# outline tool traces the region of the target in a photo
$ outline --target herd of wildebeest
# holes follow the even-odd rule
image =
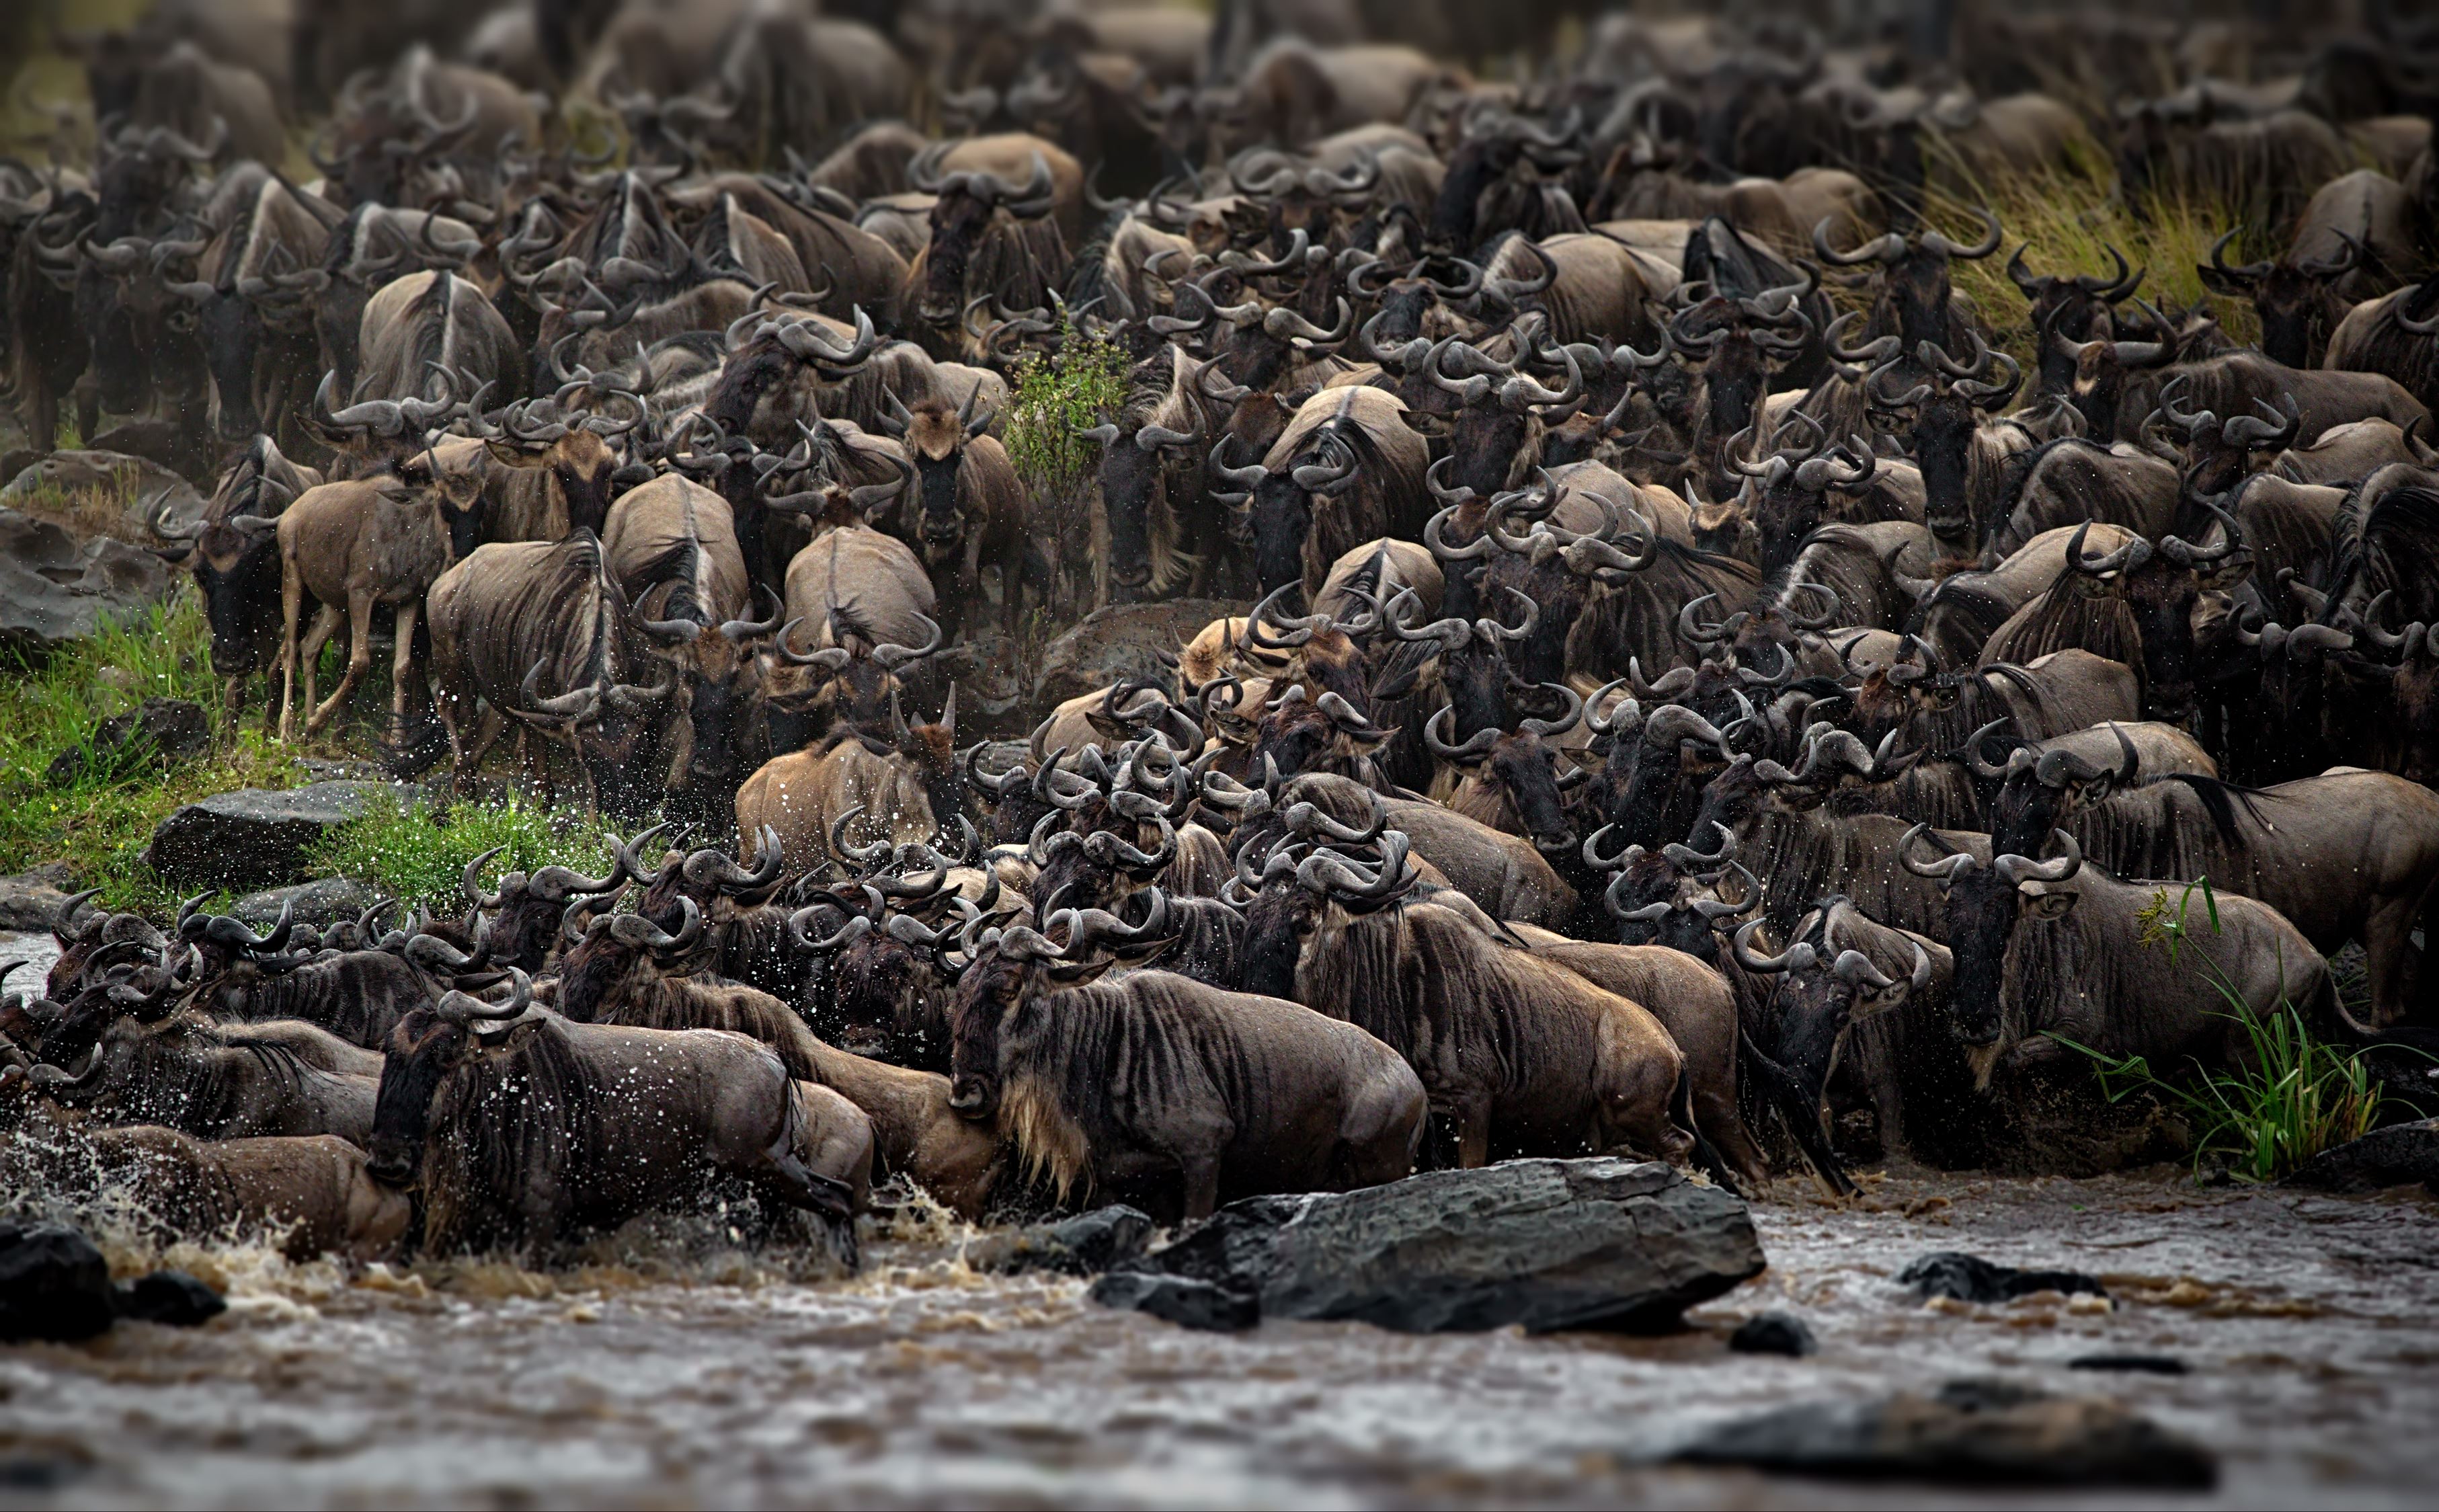
[[[2327,1039],[2412,1049],[2433,1023],[2419,935],[2439,867],[2439,33],[2385,16],[2335,35],[2263,9],[2208,23],[1969,5],[1807,25],[1424,0],[881,7],[859,20],[788,1],[538,0],[486,13],[185,3],[120,37],[78,40],[98,124],[60,116],[48,164],[0,163],[10,386],[29,436],[103,428],[217,484],[200,519],[151,518],[201,596],[233,732],[257,683],[280,738],[324,736],[383,651],[392,703],[339,726],[475,800],[487,754],[512,730],[520,781],[621,826],[601,873],[469,865],[459,917],[388,905],[322,929],[71,903],[46,986],[0,1012],[0,1114],[38,1183],[130,1182],[170,1228],[279,1218],[297,1250],[535,1251],[717,1191],[846,1221],[887,1177],[970,1217],[1114,1195],[1189,1220],[1244,1194],[1346,1188],[1518,1154],[1634,1153],[1754,1193],[1779,1173],[1849,1193],[1848,1161],[1903,1155],[1940,1168],[2074,1169],[2161,1150],[2156,1126],[2118,1141],[2085,1050],[2181,1074],[2245,1054],[2242,1016],[2292,1009]],[[2145,295],[2165,271],[2011,241],[1984,187],[2110,171],[2132,218],[2226,207],[2199,273],[2220,305]],[[1140,652],[1110,685],[1035,708],[992,680],[1060,632]],[[1954,275],[2001,258],[2021,308],[1976,308]],[[1098,414],[1061,409],[1097,365],[1121,379]]]

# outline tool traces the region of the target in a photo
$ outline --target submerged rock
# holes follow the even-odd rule
[[[1121,1270],[1101,1276],[1088,1294],[1095,1303],[1114,1308],[1142,1311],[1182,1326],[1206,1331],[1239,1331],[1255,1327],[1262,1313],[1257,1297],[1189,1277]]]
[[[2333,1193],[2359,1194],[2417,1183],[2439,1195],[2439,1118],[2390,1126],[2313,1157],[2287,1178],[2287,1184]]]
[[[61,1223],[0,1221],[0,1341],[40,1340],[72,1342],[94,1337],[112,1326],[115,1299],[106,1258],[83,1233]]]
[[[1154,1227],[1149,1216],[1129,1205],[1114,1204],[1058,1222],[1029,1225],[1010,1233],[987,1236],[968,1248],[965,1260],[974,1270],[1000,1273],[1048,1271],[1076,1275],[1094,1274],[1141,1254]]]
[[[2060,1396],[2004,1380],[1967,1379],[1949,1381],[1930,1397],[1902,1392],[1861,1401],[1839,1399],[1799,1403],[1727,1422],[1704,1431],[1672,1456],[1684,1463],[1738,1467],[1817,1477],[1921,1480],[1946,1483],[2108,1485],[2207,1488],[2216,1484],[2216,1458],[2208,1450],[2127,1409],[2098,1398]]]
[[[2098,1353],[2075,1357],[2068,1361],[2068,1368],[2074,1370],[2183,1376],[2189,1372],[2186,1362],[2177,1356],[2133,1353]]]
[[[26,873],[0,878],[0,931],[39,932],[51,930],[58,922],[68,894],[74,890],[74,873],[64,862],[40,865]]]
[[[2097,1278],[2076,1272],[2020,1270],[1960,1252],[1937,1252],[1910,1263],[1896,1279],[1921,1298],[1943,1297],[1991,1306],[2044,1290],[2069,1294],[2085,1293],[2105,1297],[2109,1294]]]
[[[1729,1339],[1728,1347],[1731,1352],[1802,1357],[1817,1353],[1819,1344],[1811,1330],[1801,1319],[1783,1311],[1770,1310],[1749,1318],[1736,1329]]]
[[[415,790],[367,782],[322,782],[291,791],[242,790],[218,794],[176,809],[159,824],[143,856],[151,870],[171,881],[249,891],[267,885],[303,880],[307,849],[329,830],[362,816],[375,796],[390,792],[403,802],[415,796]]]
[[[117,1318],[184,1327],[198,1326],[228,1309],[224,1299],[203,1281],[184,1272],[167,1269],[152,1272],[117,1290],[114,1301]]]
[[[1258,1302],[1261,1315],[1314,1320],[1354,1319],[1402,1331],[1474,1331],[1519,1324],[1533,1331],[1579,1328],[1659,1328],[1675,1325],[1684,1308],[1718,1295],[1764,1269],[1765,1261],[1745,1204],[1721,1189],[1695,1184],[1666,1165],[1593,1159],[1512,1161],[1476,1170],[1430,1172],[1358,1192],[1253,1199],[1231,1204],[1177,1243],[1128,1265],[1129,1271],[1186,1277]]]

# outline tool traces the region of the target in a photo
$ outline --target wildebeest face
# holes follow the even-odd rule
[[[1113,602],[1135,603],[1151,579],[1152,569],[1149,527],[1154,490],[1161,485],[1161,454],[1140,448],[1128,437],[1103,448],[1097,472],[1109,539],[1108,575]]]
[[[1765,809],[1768,789],[1756,773],[1754,758],[1740,756],[1705,787],[1691,832],[1698,842],[1716,833],[1713,825],[1722,827],[1740,840],[1747,839]]]
[[[972,964],[961,978],[952,1012],[951,1106],[961,1117],[980,1121],[995,1116],[1003,1090],[1002,1040],[1012,1028],[1034,987],[1034,966],[1031,962],[1009,961],[993,951]]]
[[[1230,532],[1251,545],[1260,591],[1265,594],[1302,578],[1302,552],[1311,523],[1311,500],[1288,472],[1268,474],[1255,489],[1248,508],[1232,519]]]
[[[1284,878],[1262,888],[1246,912],[1246,930],[1239,951],[1241,990],[1296,1002],[1297,969],[1308,940],[1319,922],[1323,904],[1312,893]]]
[[[595,1022],[617,990],[636,969],[645,952],[640,946],[617,939],[605,930],[593,930],[565,952],[560,961],[558,1008],[562,1015],[577,1022]]]
[[[939,986],[926,958],[905,943],[877,932],[864,934],[838,956],[833,971],[839,1046],[850,1053],[901,1064],[923,1066],[939,1061],[946,1047],[932,1042],[928,1030],[930,998]]]
[[[773,336],[764,336],[749,344],[743,350],[732,354],[722,363],[717,381],[701,412],[730,436],[748,436],[765,397],[791,384],[800,369],[801,362]]]
[[[1482,193],[1513,168],[1521,155],[1522,144],[1512,136],[1493,134],[1463,143],[1453,153],[1439,194],[1433,207],[1426,237],[1427,245],[1459,253],[1470,251],[1476,231],[1477,206]]]
[[[1543,851],[1571,851],[1576,844],[1576,831],[1566,816],[1558,770],[1558,748],[1543,737],[1530,733],[1504,737],[1495,745],[1485,766],[1487,775],[1499,786],[1528,837]]]
[[[360,355],[359,347],[362,318],[371,292],[358,279],[334,274],[313,306],[314,329],[325,370],[336,373],[335,392],[345,395],[353,393]]]
[[[968,268],[994,219],[995,207],[974,195],[948,194],[935,201],[931,213],[931,235],[926,253],[926,273],[919,311],[926,320],[940,323],[955,320],[962,307]]]
[[[1912,450],[1922,478],[1927,521],[1941,534],[1957,535],[1978,525],[1967,508],[1968,455],[1979,429],[1979,416],[1963,397],[1944,394],[1923,401],[1916,411],[1911,436]],[[1821,495],[1809,494],[1816,507],[1805,525],[1807,532],[1819,523]]]
[[[280,571],[275,531],[268,521],[255,521],[252,527],[229,522],[207,525],[196,542],[190,567],[210,627],[209,658],[215,673],[224,677],[241,677],[257,671],[265,637],[278,625]]]
[[[411,1186],[418,1176],[433,1099],[442,1082],[471,1047],[471,1034],[465,1027],[446,1022],[430,1008],[418,1008],[403,1016],[391,1032],[377,1090],[366,1171],[377,1183],[395,1189]]]
[[[2260,349],[2274,362],[2299,368],[2306,365],[2313,325],[2325,307],[2322,283],[2310,275],[2282,260],[2254,284],[2251,294],[2261,322]]]
[[[203,350],[212,385],[218,434],[226,440],[244,440],[263,429],[254,392],[257,362],[264,333],[260,313],[243,294],[222,291],[198,303],[194,311],[196,337]]]
[[[2390,685],[2395,733],[2404,749],[2400,774],[2412,782],[2430,783],[2439,774],[2439,665],[2428,660],[2413,660],[2394,668]]]
[[[90,264],[80,270],[73,296],[78,323],[86,340],[103,410],[118,413],[134,413],[143,409],[150,396],[150,367],[136,339],[134,326],[116,281]]]
[[[962,454],[954,453],[938,459],[918,455],[914,459],[919,482],[920,513],[919,535],[926,564],[937,565],[950,560],[959,549],[968,525],[958,502],[958,479],[962,465]]]

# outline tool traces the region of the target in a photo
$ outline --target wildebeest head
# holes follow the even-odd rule
[[[1059,201],[1049,162],[1039,151],[1031,155],[1029,177],[1021,185],[986,170],[957,171],[937,179],[930,187],[935,198],[930,216],[931,234],[925,256],[925,277],[917,308],[923,319],[937,326],[956,322],[966,303],[969,269],[1003,212],[1010,222],[1037,221],[1051,214]]]
[[[1556,738],[1577,725],[1584,700],[1562,684],[1545,684],[1520,689],[1523,696],[1557,700],[1558,712],[1550,718],[1522,718],[1514,734],[1503,729],[1504,720],[1485,726],[1461,743],[1451,743],[1444,730],[1451,723],[1451,708],[1442,708],[1426,726],[1423,737],[1433,755],[1472,774],[1484,785],[1496,792],[1538,847],[1545,851],[1572,851],[1578,838],[1567,813],[1567,793],[1590,777],[1590,770],[1562,756]]]
[[[753,311],[733,326],[717,382],[702,405],[702,413],[729,436],[784,431],[788,419],[811,419],[810,405],[796,404],[798,382],[807,375],[819,383],[839,383],[864,369],[880,340],[868,315],[859,307],[855,310],[852,332],[843,335],[822,318],[786,312],[767,318]],[[767,408],[784,413],[777,425],[757,424]],[[762,321],[745,334],[749,322]]]
[[[676,898],[680,928],[672,934],[645,914],[597,914],[583,919],[584,903],[570,909],[561,934],[570,942],[559,962],[559,1012],[577,1022],[595,1022],[613,1005],[623,988],[639,975],[677,969],[705,934],[704,913],[690,897]]]
[[[1967,1047],[1978,1082],[1985,1085],[2003,1047],[2007,953],[2021,922],[2036,926],[2063,917],[2078,900],[2075,891],[2059,886],[2078,871],[2083,858],[2072,835],[2060,829],[2054,836],[2057,856],[2045,862],[2021,853],[1999,853],[1986,867],[1968,853],[1948,854],[1929,863],[1915,859],[1916,846],[1929,833],[1928,826],[1916,826],[1907,835],[1900,852],[1910,871],[1940,881],[1945,893],[1947,939],[1955,960],[1949,1001],[1951,1030]]]
[[[1747,1047],[1763,1088],[1825,1183],[1840,1192],[1853,1189],[1829,1146],[1827,1087],[1854,1024],[1890,1012],[1931,984],[1933,969],[1930,954],[1919,941],[1911,941],[1914,967],[1904,977],[1891,977],[1865,952],[1847,943],[1858,917],[1847,898],[1831,898],[1797,926],[1791,945],[1774,956],[1754,953],[1752,938],[1764,923],[1756,919],[1738,928],[1731,945],[1736,961],[1750,974],[1774,979],[1764,1009],[1748,1021]]]
[[[578,902],[617,893],[641,866],[638,857],[645,844],[669,827],[664,823],[643,831],[624,847],[607,877],[591,880],[571,868],[552,863],[530,874],[515,869],[503,876],[496,890],[486,893],[479,884],[482,869],[507,846],[494,847],[472,859],[461,871],[461,892],[467,904],[466,931],[493,960],[532,972],[542,971],[571,907],[602,906]]]
[[[1953,258],[1978,259],[1992,255],[2001,243],[2002,228],[1996,216],[1984,206],[1975,211],[1985,226],[1983,240],[1968,245],[1952,242],[1938,231],[1927,231],[1910,240],[1892,231],[1848,254],[1831,249],[1827,238],[1835,218],[1825,219],[1814,227],[1813,245],[1825,264],[1844,268],[1877,261],[1883,267],[1879,302],[1886,318],[1875,322],[1885,329],[1893,326],[1903,350],[1912,351],[1925,340],[1945,347],[1949,337],[1950,269]]]
[[[914,664],[938,650],[943,641],[939,626],[926,618],[922,622],[930,634],[920,648],[879,641],[843,611],[833,611],[829,626],[830,645],[809,652],[793,649],[794,624],[783,628],[773,645],[779,666],[766,680],[772,745],[774,750],[801,749],[826,722],[850,727],[871,745],[889,746],[901,720],[893,706]]]
[[[413,1186],[420,1172],[433,1101],[450,1074],[471,1057],[486,1051],[485,1030],[492,1031],[494,1044],[502,1026],[523,1017],[530,1003],[530,983],[525,971],[511,971],[512,988],[508,1003],[495,1005],[453,989],[433,1005],[409,1010],[396,1024],[386,1044],[367,1150],[366,1173],[376,1181],[394,1189]]]
[[[2196,691],[2196,609],[2205,590],[2228,588],[2250,575],[2253,565],[2235,520],[2207,499],[2201,505],[2221,523],[2224,537],[2216,545],[2198,546],[2169,535],[2156,545],[2138,536],[2102,558],[2087,559],[2081,551],[2089,522],[2070,541],[2066,560],[2074,591],[2093,597],[2113,597],[2123,604],[2141,637],[2145,717],[2175,721],[2191,713]]]
[[[1914,354],[1929,377],[1902,395],[1893,394],[1885,382],[1896,369],[1896,359],[1875,370],[1865,382],[1866,398],[1876,412],[1906,424],[1909,448],[1920,471],[1925,497],[1926,522],[1943,539],[1975,540],[1982,525],[1970,508],[1969,477],[1973,449],[1985,415],[2003,410],[2021,386],[2021,370],[2012,358],[1993,350],[1974,332],[1972,361],[1956,363],[1944,347],[1928,342],[1918,345]],[[1993,369],[2003,369],[2003,376],[1992,382]],[[1765,530],[1765,569],[1770,566]]]
[[[616,489],[613,480],[620,463],[609,441],[634,429],[645,418],[645,406],[639,396],[614,390],[632,404],[633,415],[623,420],[607,414],[566,414],[537,421],[528,403],[509,405],[489,445],[492,459],[508,468],[547,471],[548,488],[564,508],[569,530],[589,529],[597,534],[604,528]]]
[[[2301,408],[2292,393],[2281,394],[2282,406],[2256,400],[2257,415],[2234,415],[2223,418],[2208,409],[2190,414],[2178,409],[2177,400],[2186,382],[2181,373],[2163,385],[2158,395],[2158,416],[2184,434],[2181,491],[2186,499],[2223,497],[2251,472],[2257,461],[2265,463],[2294,443],[2301,432]]]
[[[1582,404],[1586,391],[1582,366],[1574,349],[1559,347],[1557,356],[1565,377],[1555,391],[1522,370],[1522,362],[1502,363],[1466,343],[1439,347],[1423,365],[1428,382],[1454,399],[1457,409],[1450,419],[1429,418],[1418,424],[1411,413],[1401,416],[1411,427],[1431,434],[1445,432],[1451,467],[1448,485],[1490,495],[1522,481],[1541,461],[1541,440],[1548,426],[1564,420]],[[1452,361],[1463,376],[1449,370]]]
[[[2324,340],[2346,308],[2333,294],[2334,285],[2362,262],[2364,245],[2351,234],[2337,230],[2341,252],[2328,258],[2301,258],[2290,254],[2272,260],[2232,266],[2225,261],[2226,247],[2243,230],[2239,225],[2219,237],[2211,249],[2210,261],[2197,266],[2204,284],[2216,294],[2250,297],[2260,318],[2260,348],[2271,361],[2299,368],[2309,365],[2315,338]]]
[[[1784,442],[1774,436],[1770,439],[1771,454],[1750,461],[1736,454],[1745,448],[1742,435],[1731,440],[1721,458],[1726,470],[1744,478],[1737,496],[1736,509],[1752,525],[1758,546],[1758,564],[1765,573],[1775,573],[1792,561],[1813,530],[1833,515],[1829,492],[1859,494],[1868,491],[1878,472],[1878,457],[1860,435],[1833,447],[1816,422],[1798,413],[1793,422],[1810,427],[1809,441]]]
[[[1103,910],[1059,909],[1044,920],[1041,932],[1023,926],[987,928],[979,913],[966,924],[959,940],[970,962],[960,978],[952,1012],[951,1106],[963,1118],[978,1121],[995,1117],[1000,1108],[1010,1062],[1059,1031],[1057,1017],[1042,1011],[1043,995],[1094,980],[1122,959],[1120,952],[1094,960],[1084,953],[1097,943],[1122,952],[1166,940],[1168,916],[1166,895],[1154,890],[1149,915],[1142,925],[1129,927]]]
[[[2092,339],[2074,342],[2057,329],[2056,314],[2044,333],[2044,347],[2073,365],[2073,374],[2066,394],[2084,418],[2088,437],[2104,445],[2117,441],[2118,413],[2127,372],[2163,366],[2178,357],[2178,341],[2174,328],[2155,307],[2138,298],[2135,303],[2147,318],[2159,339],[2147,341],[2124,341],[2115,338],[2115,322],[2093,318]]]
[[[1417,878],[1406,865],[1410,841],[1403,832],[1384,829],[1385,816],[1376,808],[1372,823],[1359,830],[1312,815],[1307,826],[1318,838],[1309,843],[1281,843],[1259,852],[1250,845],[1237,855],[1237,875],[1222,894],[1244,909],[1247,928],[1239,948],[1242,990],[1294,1000],[1298,967],[1316,934],[1330,917],[1358,918],[1398,904],[1413,891]],[[1378,860],[1364,859],[1363,851],[1378,845]],[[1352,854],[1331,848],[1332,845],[1360,847]]]
[[[2132,270],[2115,246],[2105,247],[2116,265],[2115,276],[2031,275],[2022,262],[2030,243],[2019,248],[2005,270],[2029,302],[2028,322],[2036,331],[2054,333],[2071,344],[2092,338],[2095,326],[2110,313],[2110,308],[2133,294],[2147,270]],[[2063,396],[2070,391],[2075,369],[2074,361],[2057,347],[2045,342],[2038,355],[2037,392],[2043,396]]]
[[[1476,111],[1449,159],[1449,167],[1426,226],[1425,244],[1436,251],[1461,255],[1473,249],[1477,239],[1483,199],[1522,168],[1533,174],[1555,174],[1581,161],[1580,118],[1572,116],[1556,132],[1503,111]]]
[[[1605,827],[1587,837],[1579,854],[1589,869],[1615,873],[1603,891],[1603,907],[1618,922],[1618,943],[1629,946],[1662,945],[1715,966],[1718,956],[1717,930],[1732,927],[1730,921],[1758,910],[1764,898],[1759,881],[1735,858],[1736,841],[1722,834],[1718,853],[1706,856],[1673,842],[1656,854],[1636,844],[1606,858],[1601,850],[1614,840],[1614,827]],[[1729,902],[1715,895],[1731,875],[1738,881],[1740,901]]]
[[[935,566],[950,560],[962,549],[970,525],[960,487],[967,444],[984,433],[995,417],[987,409],[977,412],[981,394],[978,386],[968,398],[963,407],[954,409],[937,397],[925,397],[910,409],[893,392],[887,393],[883,427],[901,441],[917,473],[917,489],[919,507],[917,533],[925,563]]]

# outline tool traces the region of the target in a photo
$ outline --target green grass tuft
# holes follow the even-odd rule
[[[482,874],[491,883],[508,870],[531,871],[554,863],[598,874],[617,838],[573,810],[538,809],[512,801],[505,806],[460,804],[436,809],[420,800],[405,804],[383,798],[359,819],[331,830],[309,855],[310,868],[315,876],[337,875],[360,881],[413,905],[452,912],[462,906],[461,879],[465,864],[486,851],[506,846]]]
[[[199,604],[184,591],[169,603],[126,624],[105,622],[94,637],[62,650],[39,665],[21,657],[0,658],[0,872],[18,872],[45,862],[65,861],[84,884],[103,886],[114,906],[156,908],[176,901],[139,858],[157,822],[181,804],[237,787],[290,787],[298,777],[291,755],[264,738],[251,719],[234,741],[223,739],[207,756],[163,772],[142,760],[89,760],[77,779],[54,789],[47,778],[53,759],[70,749],[90,748],[96,725],[152,696],[191,700],[216,715],[220,688],[208,664],[208,630]]]

